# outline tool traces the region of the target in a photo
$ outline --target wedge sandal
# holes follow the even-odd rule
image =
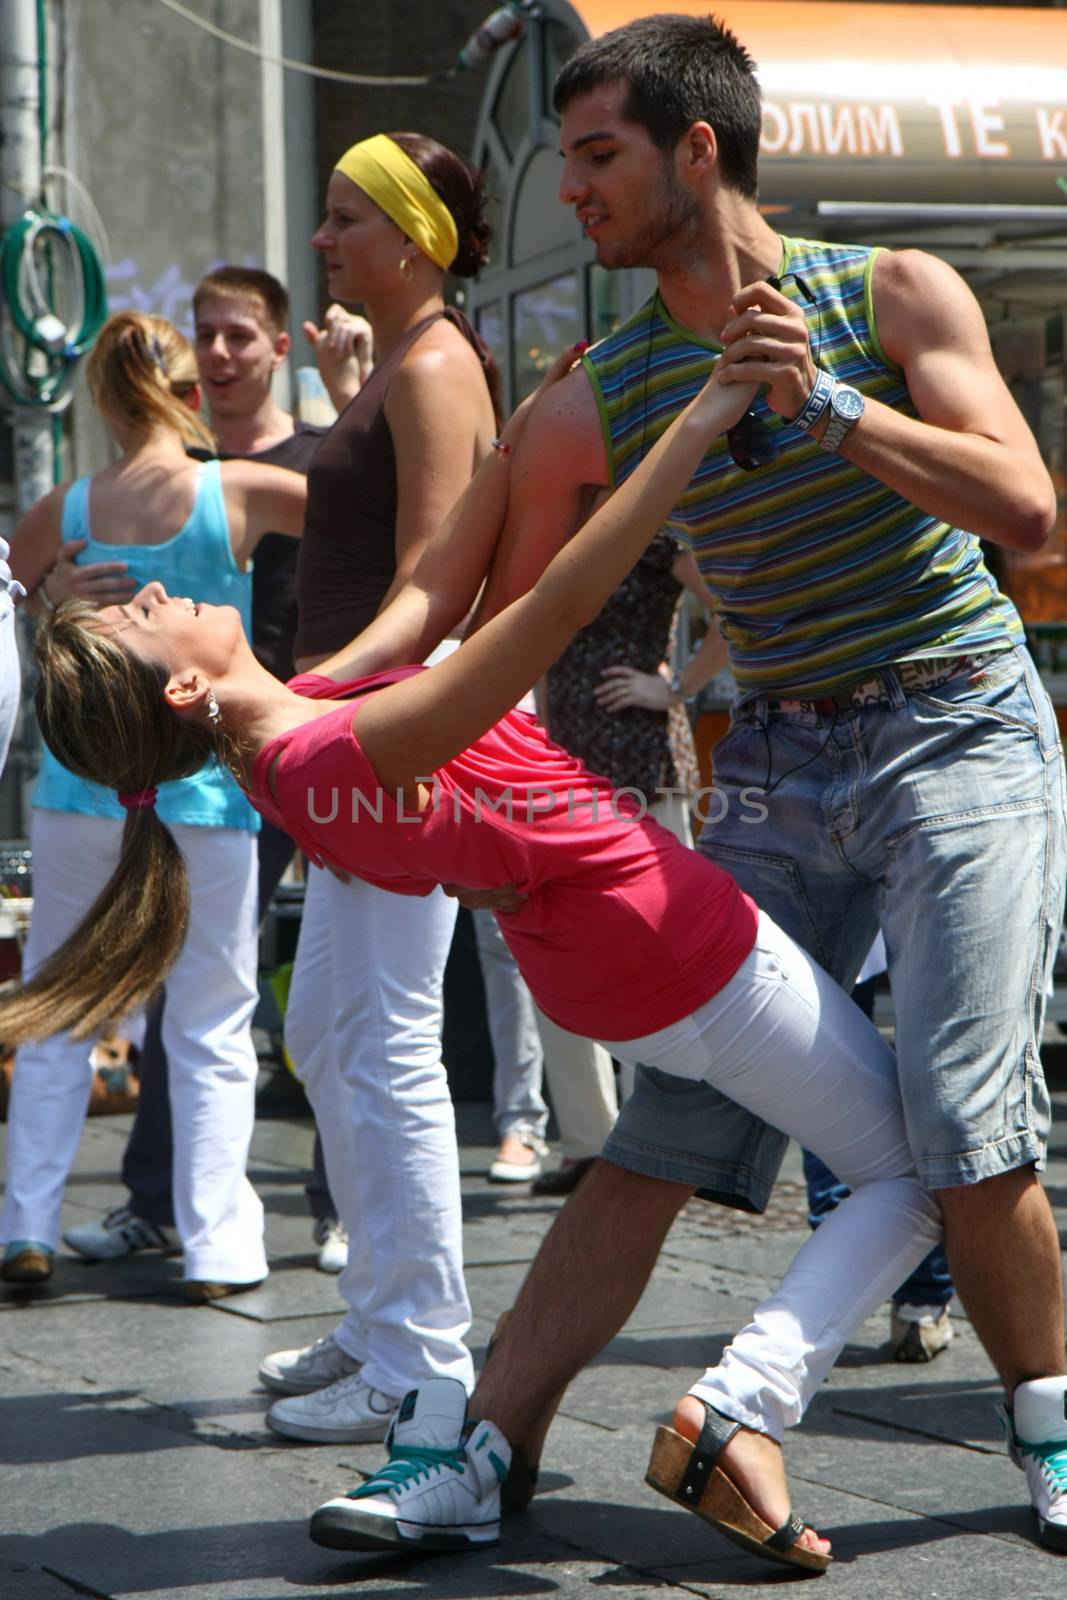
[[[777,1563],[815,1573],[823,1573],[833,1558],[797,1545],[806,1523],[792,1513],[776,1531],[758,1516],[738,1487],[715,1463],[724,1446],[741,1426],[705,1402],[705,1424],[696,1445],[670,1427],[658,1427],[645,1480],[650,1487],[700,1516],[723,1535],[751,1553]]]

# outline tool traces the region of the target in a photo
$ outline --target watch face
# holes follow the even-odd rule
[[[864,412],[865,404],[863,396],[854,388],[843,386],[836,390],[832,398],[832,406],[835,413],[850,423],[856,422]]]

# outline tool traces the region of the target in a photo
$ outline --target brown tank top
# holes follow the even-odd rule
[[[463,333],[485,364],[478,337],[464,315],[451,307],[417,323],[381,362],[320,443],[308,473],[308,497],[297,575],[298,625],[293,650],[296,658],[329,654],[345,645],[373,619],[396,571],[395,528],[397,508],[396,458],[384,408],[390,383],[409,349],[428,328],[444,316]]]

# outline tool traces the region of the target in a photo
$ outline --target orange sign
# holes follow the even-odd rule
[[[813,3],[765,0],[726,0],[710,9],[732,28],[757,61],[765,104],[760,173],[764,200],[801,199],[1063,205],[1067,217],[1067,12],[961,6]],[[658,8],[626,0],[586,0],[575,7],[591,34],[599,34]],[[707,16],[708,3],[673,0],[660,9]]]

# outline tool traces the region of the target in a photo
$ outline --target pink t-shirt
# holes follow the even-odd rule
[[[528,899],[520,911],[498,917],[503,934],[536,1000],[549,1017],[578,1035],[617,1040],[640,1037],[678,1021],[721,990],[755,945],[758,910],[730,876],[641,813],[637,801],[613,790],[550,740],[535,718],[515,710],[433,776],[431,802],[421,814],[406,810],[380,784],[353,731],[354,707],[345,706],[272,739],[255,762],[251,800],[262,813],[287,830],[315,863],[335,865],[383,889],[420,896],[444,881],[478,889],[513,883]],[[419,667],[343,684],[309,673],[291,680],[289,687],[312,698],[342,699],[379,689]],[[273,794],[267,778],[275,762]]]

